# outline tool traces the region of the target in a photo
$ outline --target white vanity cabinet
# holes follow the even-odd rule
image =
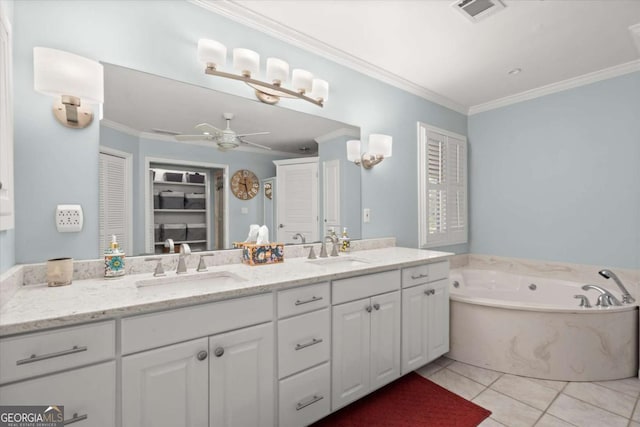
[[[248,427],[274,426],[274,392],[273,297],[271,293],[131,317],[122,320],[122,350],[124,354],[145,350],[122,358],[122,427],[227,426]],[[192,338],[199,337],[182,342],[180,338]]]
[[[410,372],[439,357],[449,351],[449,266],[447,261],[438,263],[403,269],[403,276],[402,304],[403,308],[402,319],[402,375]]]
[[[96,323],[28,334],[0,339],[0,384],[0,405],[64,405],[65,424],[77,423],[78,426],[88,426],[111,427],[115,425],[116,388],[115,345],[115,321]]]
[[[330,344],[331,340],[330,315],[330,287],[328,281],[317,284],[290,289],[278,292],[278,352],[279,404],[279,427],[297,427],[311,424],[330,413]]]
[[[401,321],[400,272],[396,270],[333,281],[333,299],[332,316],[333,320],[332,331],[333,350],[332,355],[332,410],[336,410],[380,387],[392,381],[400,376],[400,347]],[[351,299],[356,301],[345,302]]]

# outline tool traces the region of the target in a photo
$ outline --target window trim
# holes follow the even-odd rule
[[[418,154],[417,158],[418,166],[418,214],[419,248],[429,248],[466,243],[468,242],[469,228],[468,203],[469,198],[468,191],[468,142],[466,136],[417,121],[417,142]],[[462,238],[453,239],[448,229],[447,235],[444,240],[439,239],[434,242],[429,242],[428,227],[428,221],[422,220],[428,216],[429,208],[427,166],[426,158],[428,153],[426,136],[428,132],[432,132],[440,134],[448,138],[453,138],[464,142],[466,164],[464,168],[465,181],[464,179],[464,191],[465,195],[464,212],[465,221],[464,234]],[[450,189],[447,183],[447,192]]]

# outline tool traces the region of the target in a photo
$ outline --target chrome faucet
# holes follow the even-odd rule
[[[299,236],[300,240],[301,238],[301,243],[304,244],[306,243],[306,239],[304,235],[303,234],[299,232],[292,236],[293,241],[294,240],[297,240]]]
[[[599,274],[603,277],[607,279],[613,279],[621,291],[622,293],[622,303],[626,304],[630,304],[635,302],[635,300],[628,291],[616,274],[611,271],[612,270],[604,269],[599,271]]]
[[[616,306],[620,306],[622,305],[618,299],[612,294],[607,290],[599,286],[588,284],[583,286],[582,285],[582,289],[586,291],[593,289],[600,292],[597,301],[596,306],[607,307],[612,305]]]
[[[179,260],[176,272],[178,274],[182,274],[187,273],[187,269],[185,260],[187,256],[191,255],[191,250],[189,245],[186,243],[182,243],[180,246]]]
[[[321,250],[319,255],[322,259],[327,257],[326,240],[329,239],[333,244],[332,253],[331,251],[331,256],[339,256],[338,249],[338,240],[337,236],[327,235],[322,240]]]

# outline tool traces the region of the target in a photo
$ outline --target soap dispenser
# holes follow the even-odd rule
[[[104,254],[105,266],[105,270],[104,277],[108,279],[121,277],[125,275],[125,253],[120,249],[115,235],[112,235],[112,239],[109,248],[106,249]]]
[[[342,235],[340,239],[340,251],[343,252],[349,252],[351,248],[350,247],[350,239],[347,233],[347,229],[348,228],[344,227],[342,233]]]

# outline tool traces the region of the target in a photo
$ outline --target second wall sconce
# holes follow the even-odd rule
[[[379,134],[371,134],[369,137],[369,151],[364,153],[361,156],[361,140],[351,140],[347,141],[347,156],[348,160],[353,162],[358,166],[362,165],[366,169],[370,169],[392,155],[392,137],[387,135]]]
[[[291,74],[290,89],[283,86],[289,79],[289,63],[277,58],[268,58],[266,62],[266,79],[259,80],[258,76],[260,69],[260,55],[252,50],[241,48],[233,48],[233,68],[235,73],[222,71],[219,69],[225,65],[227,57],[227,47],[214,40],[200,39],[198,43],[198,60],[206,65],[205,74],[212,75],[242,81],[254,89],[258,100],[268,104],[275,104],[282,98],[297,98],[302,99],[322,107],[328,98],[329,84],[324,80],[314,78],[310,72],[300,69],[294,69]]]
[[[38,92],[55,97],[60,99],[54,103],[53,112],[57,120],[66,127],[75,128],[85,128],[93,121],[93,112],[90,104],[102,104],[104,99],[103,82],[103,67],[99,62],[71,53],[59,50],[41,47],[34,47],[34,89]]]

